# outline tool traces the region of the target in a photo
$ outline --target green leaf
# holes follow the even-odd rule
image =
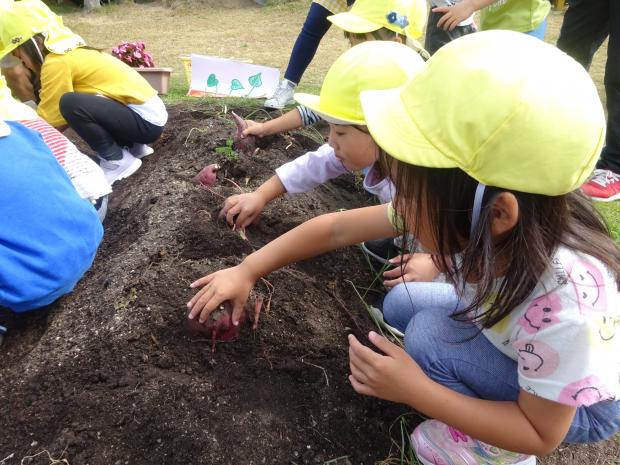
[[[219,83],[219,81],[214,73],[212,73],[208,76],[207,83],[208,87],[214,87],[218,85]]]
[[[260,74],[259,72],[258,74],[250,76],[248,79],[249,84],[254,88],[262,86],[261,72]]]
[[[237,90],[245,89],[244,88],[244,87],[238,79],[233,79],[231,82],[230,86],[231,92]]]

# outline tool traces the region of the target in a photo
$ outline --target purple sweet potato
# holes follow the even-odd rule
[[[194,337],[205,336],[212,342],[212,351],[215,351],[215,346],[217,342],[228,342],[233,341],[239,338],[241,327],[251,321],[252,323],[252,329],[256,329],[263,303],[263,299],[262,295],[252,295],[246,304],[240,317],[238,326],[234,326],[232,322],[232,304],[228,301],[224,302],[217,310],[211,313],[205,322],[200,323],[197,318],[191,320],[186,318],[186,328],[189,334]],[[253,303],[249,302],[253,299]]]
[[[250,135],[243,137],[242,133],[248,126],[247,122],[242,118],[233,112],[231,112],[236,126],[236,131],[233,137],[233,149],[243,154],[248,155],[252,155],[255,151],[256,136]]]
[[[217,178],[217,173],[221,167],[217,164],[211,164],[204,167],[198,174],[194,179],[197,184],[204,186],[210,187],[216,184]]]

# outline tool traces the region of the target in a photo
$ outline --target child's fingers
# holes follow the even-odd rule
[[[356,358],[350,354],[350,358],[349,362],[350,370],[351,374],[359,381],[365,384],[369,383],[365,372],[363,368],[359,366]]]
[[[355,379],[354,375],[349,375],[349,380],[354,390],[359,394],[370,396],[374,395],[374,391],[366,385],[362,383]]]
[[[383,277],[389,279],[393,279],[402,276],[403,272],[403,271],[400,266],[392,269],[388,270],[383,273]]]
[[[238,326],[239,324],[239,320],[243,312],[244,308],[245,302],[240,300],[235,300],[232,315],[232,322],[234,326]]]
[[[373,331],[369,332],[369,340],[379,349],[384,353],[389,356],[397,355],[398,348],[397,346],[384,337]]]
[[[353,361],[357,367],[367,373],[369,369],[372,369],[372,365],[376,360],[377,358],[382,356],[360,343],[354,335],[349,335],[349,353],[350,361]]]
[[[400,255],[389,260],[389,263],[395,266],[399,266],[400,265],[408,262],[412,255],[407,253],[407,254]]]
[[[404,283],[405,281],[404,276],[398,276],[397,278],[388,280],[384,280],[383,284],[384,284],[385,287],[392,288],[399,284]]]
[[[241,207],[239,203],[238,203],[231,207],[226,214],[226,220],[229,225],[235,224],[235,216],[241,213]]]
[[[195,281],[190,284],[190,288],[194,288],[208,284],[212,279],[213,277],[213,273],[210,274],[203,277],[202,277]]]

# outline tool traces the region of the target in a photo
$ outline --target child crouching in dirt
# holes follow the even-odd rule
[[[392,0],[388,1],[370,0],[358,0],[349,12],[329,16],[329,20],[342,29],[352,46],[368,41],[394,42],[406,44],[425,60],[429,56],[416,40],[421,37],[426,18],[426,2],[422,0]],[[259,188],[254,195],[233,195],[227,199],[223,212],[228,213],[230,209],[239,214],[235,222],[236,227],[246,227],[256,219],[266,204],[284,193],[280,185],[276,191],[275,184],[282,173],[298,162],[294,162],[276,170],[276,176]],[[249,127],[242,134],[261,137],[286,131],[312,124],[323,119],[321,115],[310,108],[302,105],[278,118],[260,123],[248,120]],[[390,238],[362,243],[362,250],[370,257],[383,265],[396,265],[401,263],[401,249]],[[298,164],[308,163],[307,160],[327,154],[333,158],[333,149],[326,143],[315,152],[310,153],[300,159]],[[310,183],[302,188],[307,190],[340,174],[337,170],[331,173],[323,172],[314,185]],[[393,285],[402,277],[397,270],[388,270],[384,276],[386,285]],[[415,262],[411,261],[405,274],[410,279],[419,278],[414,271]],[[292,189],[299,186],[286,186],[286,192],[292,194],[305,191]],[[343,78],[346,83],[356,74],[349,74]],[[228,214],[227,219],[231,222],[234,215]],[[402,257],[409,262],[409,255]]]
[[[405,349],[371,331],[369,338],[376,349],[362,345],[354,335],[349,335],[350,383],[358,393],[406,404],[432,419],[422,422],[412,433],[413,450],[423,464],[535,465],[537,456],[551,453],[561,442],[578,443],[605,440],[620,431],[620,339],[616,333],[620,319],[620,251],[593,206],[577,190],[592,171],[604,142],[605,118],[595,85],[580,65],[554,47],[523,34],[507,31],[487,31],[463,37],[441,48],[409,82],[400,88],[365,92],[360,96],[369,131],[383,150],[382,161],[396,187],[395,203],[324,215],[302,224],[245,258],[238,266],[209,274],[191,285],[200,289],[188,304],[191,318],[203,320],[224,301],[231,301],[235,323],[256,280],[285,265],[366,240],[411,232],[447,268],[450,283],[406,283],[394,289],[386,299],[384,310],[389,323],[405,331]]]
[[[147,144],[156,141],[162,132],[168,116],[165,106],[153,88],[135,70],[108,54],[86,47],[84,41],[62,25],[61,19],[56,16],[50,17],[48,8],[39,0],[24,0],[1,7],[0,12],[0,58],[11,52],[32,72],[39,115],[54,127],[61,129],[68,125],[89,144],[98,156],[107,180],[111,184],[132,174],[141,166],[141,158],[154,152]]]
[[[38,132],[58,162],[66,172],[79,195],[93,203],[99,215],[100,220],[103,221],[107,210],[107,195],[111,192],[111,188],[107,181],[101,168],[87,156],[79,151],[75,145],[59,132],[38,116],[33,109],[13,98],[4,78],[0,75],[0,118],[6,121],[16,121],[33,130]]]
[[[69,293],[91,265],[103,234],[103,229],[97,213],[89,201],[81,198],[65,172],[38,133],[16,122],[0,121],[0,219],[0,306],[16,312],[23,312],[48,305],[63,295]]]
[[[394,187],[377,162],[378,148],[366,128],[359,98],[360,93],[365,90],[390,88],[402,85],[422,69],[424,61],[416,52],[401,44],[385,41],[370,41],[355,46],[339,57],[329,69],[322,86],[320,96],[299,93],[294,95],[297,101],[330,124],[329,143],[276,169],[276,174],[260,186],[256,191],[232,196],[227,199],[220,214],[231,224],[244,228],[255,222],[266,205],[286,193],[295,194],[306,192],[345,173],[365,170],[363,186],[370,193],[376,195],[381,203],[391,202],[394,192]],[[404,276],[408,279],[431,280],[435,277],[427,274],[425,265],[432,265],[429,255],[421,254],[408,264]],[[401,269],[387,271],[386,284],[393,285],[402,281]],[[388,238],[387,242],[393,245],[393,239]],[[417,273],[415,267],[421,268]]]

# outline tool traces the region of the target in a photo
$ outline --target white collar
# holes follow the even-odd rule
[[[11,130],[10,128],[4,121],[0,120],[0,137],[5,137],[11,134]]]

